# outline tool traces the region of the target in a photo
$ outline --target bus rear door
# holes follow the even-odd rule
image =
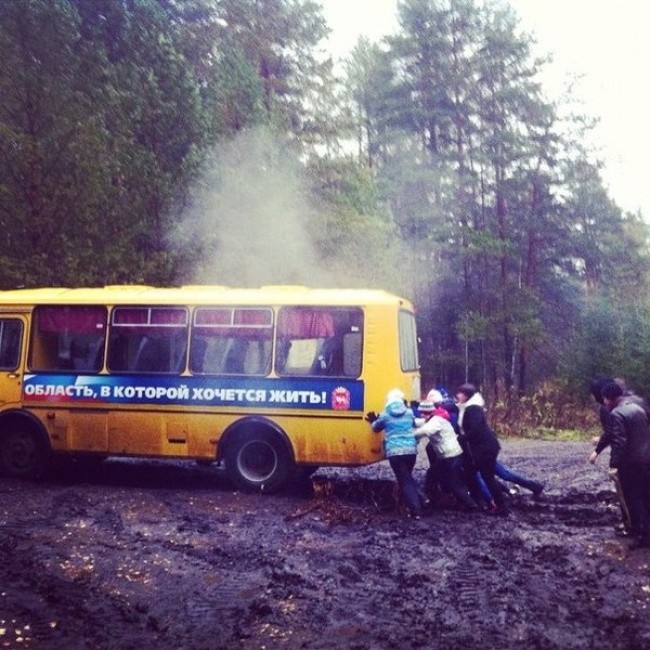
[[[21,315],[12,315],[10,316],[0,316],[0,409],[17,408],[21,407],[23,370],[22,358],[24,335],[27,330],[26,318]]]

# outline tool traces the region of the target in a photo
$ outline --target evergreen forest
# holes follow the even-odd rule
[[[537,56],[534,42],[505,0],[400,0],[397,31],[374,43],[362,38],[342,60],[333,60],[325,45],[329,29],[318,0],[2,0],[0,14],[0,287],[216,284],[251,286],[275,284],[382,288],[410,299],[417,308],[424,387],[436,381],[450,387],[469,379],[494,397],[529,396],[550,389],[586,396],[588,377],[601,373],[624,377],[640,393],[650,393],[650,322],[648,225],[643,215],[624,212],[611,197],[602,176],[602,163],[590,137],[598,109],[586,115],[568,91],[560,97],[550,96],[540,80],[550,61]]]

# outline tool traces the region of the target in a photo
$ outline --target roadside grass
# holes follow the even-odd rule
[[[601,434],[597,408],[593,400],[583,400],[556,382],[546,382],[538,387],[532,395],[521,396],[511,392],[501,391],[499,397],[493,400],[487,399],[487,408],[488,418],[499,437],[557,441],[586,441]]]
[[[538,440],[576,442],[584,442],[588,441],[593,437],[599,435],[599,431],[595,428],[586,430],[584,429],[558,429],[545,427],[529,428],[527,427],[522,429],[519,435],[509,436],[512,437],[519,437],[525,439]]]

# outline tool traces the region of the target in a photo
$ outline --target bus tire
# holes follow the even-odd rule
[[[229,442],[225,455],[225,464],[228,477],[235,486],[243,490],[270,493],[277,492],[287,481],[291,473],[293,463],[286,445],[279,435],[271,431],[262,429],[257,429],[250,431],[242,432]]]
[[[33,425],[27,422],[14,422],[11,427],[0,436],[0,471],[6,476],[17,478],[38,479],[43,473],[50,455],[50,450],[41,432]]]

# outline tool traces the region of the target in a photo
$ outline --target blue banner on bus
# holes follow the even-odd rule
[[[24,376],[23,397],[26,402],[118,404],[240,407],[285,408],[342,411],[363,411],[364,386],[362,381],[342,379],[316,378],[294,378],[290,379],[187,377],[76,375],[62,374],[33,374]]]

